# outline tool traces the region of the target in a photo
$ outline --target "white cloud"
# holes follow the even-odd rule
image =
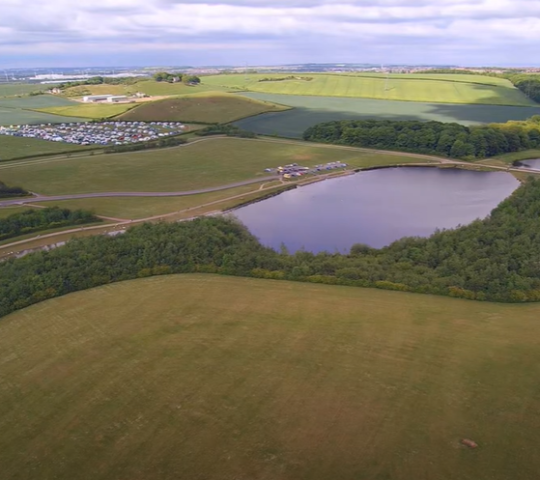
[[[501,55],[501,48],[517,48],[516,59],[523,53],[523,62],[534,60],[526,57],[540,39],[540,2],[533,0],[301,0],[221,0],[217,1],[139,0],[35,0],[30,4],[21,0],[2,0],[0,20],[0,55],[36,56],[39,52],[51,56],[75,49],[84,53],[99,45],[100,49],[129,52],[169,52],[179,45],[184,49],[213,49],[234,51],[260,48],[275,48],[275,57],[279,58],[279,49],[284,47],[284,62],[295,50],[308,61],[317,61],[316,53],[321,45],[335,44],[341,47],[335,54],[335,62],[354,54],[359,41],[377,51],[416,48],[416,52],[406,51],[407,62],[426,62],[425,54],[430,53],[432,62],[450,63],[436,55],[436,49],[448,56],[449,46],[454,48],[453,63],[461,51],[465,56],[462,63],[472,60],[475,52],[490,56],[488,64],[502,63],[508,55]],[[427,42],[424,48],[417,47],[420,41]],[[29,8],[36,13],[29,16]],[[397,59],[379,59],[386,62]],[[230,63],[236,62],[231,54]],[[311,45],[314,53],[308,53]],[[503,59],[497,62],[497,54]]]

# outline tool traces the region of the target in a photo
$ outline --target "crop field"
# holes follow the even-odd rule
[[[537,447],[540,440],[540,392],[539,307],[535,305],[502,305],[385,291],[205,275],[161,276],[115,284],[43,302],[0,320],[0,357],[3,380],[0,384],[0,459],[3,480],[39,478],[64,480],[177,479],[383,480],[533,480],[540,469]],[[460,444],[461,439],[475,440],[480,447],[472,450]]]
[[[120,198],[111,197],[105,198],[93,198],[45,202],[40,203],[40,206],[58,206],[62,208],[90,210],[98,215],[122,219],[139,219],[197,208],[198,214],[201,206],[222,200],[224,201],[235,196],[250,193],[257,193],[261,184],[252,184],[219,191],[180,197],[142,197]],[[224,206],[220,203],[204,208],[208,211],[220,210]],[[194,215],[191,210],[182,216],[186,218]],[[231,206],[240,201],[231,201]],[[0,208],[0,216],[2,211]]]
[[[30,96],[15,98],[0,98],[0,106],[10,108],[30,109],[30,110],[34,109],[54,107],[60,107],[73,105],[77,105],[77,103],[68,99],[59,96],[47,95],[40,95],[38,96]]]
[[[68,117],[21,109],[7,108],[1,105],[0,106],[0,125],[6,125],[4,126],[15,125],[36,124],[57,123],[80,122],[86,121],[86,119],[75,117]]]
[[[43,91],[53,87],[50,85],[33,84],[13,83],[0,83],[0,97],[9,97],[13,96],[26,95],[32,92]]]
[[[537,105],[509,82],[499,85],[472,82],[436,80],[424,78],[410,78],[406,75],[389,77],[340,75],[305,74],[313,79],[304,81],[300,75],[291,80],[259,81],[264,78],[283,78],[289,74],[256,74],[254,75],[220,75],[204,77],[205,83],[255,92],[307,96],[324,96],[353,97],[420,102],[527,106]]]
[[[88,95],[102,95],[106,94],[117,95],[132,95],[139,91],[137,85],[139,84],[127,85],[98,84],[100,85],[86,85],[71,87],[63,90],[62,95],[66,97],[82,97]]]
[[[476,125],[484,123],[503,122],[510,120],[524,120],[540,113],[540,107],[519,107],[484,105],[431,104],[427,103],[390,101],[354,98],[322,97],[242,93],[250,98],[288,105],[295,108],[291,110],[279,113],[270,113],[236,122],[239,127],[261,134],[300,138],[307,128],[319,123],[337,120],[371,119],[382,120],[431,120],[445,122],[454,122],[467,125]]]
[[[92,147],[87,147],[78,145],[47,141],[40,139],[0,135],[0,161],[29,156],[46,155],[55,153],[59,154],[69,152],[83,152]]]
[[[430,80],[435,80],[449,82],[472,83],[487,85],[502,86],[510,88],[513,88],[512,83],[507,79],[496,77],[491,77],[486,75],[474,74],[452,74],[418,73],[394,74],[363,72],[353,72],[344,74],[357,77],[367,77],[384,78],[397,79]]]
[[[154,102],[143,103],[123,115],[118,119],[132,121],[173,121],[215,123],[225,123],[267,112],[286,111],[288,107],[279,106],[272,103],[237,95],[215,92],[209,92],[200,94],[171,98]]]
[[[95,104],[78,103],[74,105],[54,107],[39,109],[40,112],[69,117],[73,117],[97,119],[114,117],[124,113],[132,109],[138,105],[134,103],[112,104],[103,103]]]
[[[149,80],[147,81],[137,83],[137,90],[151,96],[168,96],[185,95],[197,93],[223,91],[227,91],[228,89],[219,85],[209,84],[211,85],[202,84],[195,86],[191,86],[180,83],[157,82],[155,81]]]
[[[146,151],[51,160],[44,159],[23,161],[0,165],[0,179],[8,184],[19,184],[28,190],[45,195],[127,191],[150,192],[190,191],[202,188],[216,187],[268,175],[263,169],[294,162],[308,166],[335,161],[340,161],[356,167],[387,164],[419,162],[414,156],[368,153],[341,147],[319,146],[315,144],[230,138],[215,138],[199,141],[185,146],[155,151]]]

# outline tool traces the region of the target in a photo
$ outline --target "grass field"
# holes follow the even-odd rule
[[[50,85],[33,84],[15,83],[0,83],[0,97],[8,97],[22,95],[26,95],[32,92],[43,91],[47,89],[52,88]]]
[[[454,82],[487,85],[501,86],[509,88],[513,88],[513,84],[507,79],[477,74],[450,74],[420,73],[394,74],[363,72],[345,74],[357,77],[368,77],[383,78],[413,80],[426,80],[437,81]]]
[[[190,209],[236,196],[251,192],[257,193],[261,184],[253,184],[219,191],[180,197],[145,197],[117,198],[113,197],[105,198],[94,198],[49,202],[43,202],[39,205],[48,207],[57,206],[62,208],[90,210],[99,215],[123,219],[138,219]],[[224,208],[220,203],[207,208],[207,212]],[[183,217],[187,218],[195,214],[187,212]],[[240,201],[236,199],[232,205]]]
[[[128,191],[154,192],[167,191],[187,191],[224,185],[268,175],[263,169],[293,162],[304,164],[308,166],[333,161],[341,161],[356,167],[387,164],[418,162],[418,158],[408,156],[360,152],[353,149],[319,146],[315,144],[230,138],[215,138],[204,140],[184,146],[156,151],[146,151],[121,154],[80,157],[69,159],[22,161],[0,165],[0,179],[8,184],[19,184],[28,190],[44,195]]]
[[[263,78],[281,78],[289,74],[251,74],[249,75],[220,75],[204,77],[204,83],[210,85],[218,85],[229,88],[265,93],[307,96],[323,96],[354,97],[421,102],[529,106],[536,104],[509,82],[498,85],[459,81],[448,81],[443,79],[413,78],[403,75],[386,78],[382,76],[364,76],[309,74],[311,81],[301,80],[299,75],[295,80],[273,81],[258,81]]]
[[[39,109],[40,112],[69,117],[74,117],[96,119],[114,117],[124,113],[138,106],[136,103],[110,104],[103,103],[93,104],[78,103],[73,105],[58,107],[52,107]]]
[[[87,95],[100,95],[104,94],[123,95],[132,95],[138,92],[144,93],[150,96],[170,96],[185,95],[210,91],[225,91],[228,89],[218,86],[206,85],[190,86],[180,83],[156,82],[152,80],[145,80],[132,85],[109,85],[105,84],[99,85],[87,85],[69,88],[64,91],[64,95],[68,97],[81,97]]]
[[[38,304],[0,320],[0,360],[3,366],[0,387],[0,459],[3,480],[38,478],[64,480],[172,479],[367,480],[534,480],[540,470],[540,458],[536,452],[540,436],[540,351],[538,347],[540,306],[534,305],[501,305],[384,291],[204,275],[153,277],[111,285]],[[476,441],[480,447],[473,451],[459,444],[464,437]]]
[[[295,108],[286,112],[266,114],[236,122],[242,128],[262,134],[271,135],[275,134],[283,136],[300,138],[307,127],[320,123],[337,120],[372,119],[381,120],[431,120],[445,122],[455,122],[467,125],[475,125],[494,122],[505,122],[509,120],[523,120],[540,113],[540,106],[527,108],[521,107],[486,105],[431,104],[427,103],[391,101],[357,98],[317,97],[248,93],[242,93],[247,97],[290,106]]]
[[[288,107],[279,106],[269,102],[260,101],[237,95],[215,92],[204,93],[166,99],[154,102],[143,103],[123,115],[118,119],[132,121],[173,121],[215,123],[225,123],[266,112],[286,111]]]
[[[32,207],[24,206],[15,206],[13,207],[0,207],[0,219],[5,218],[13,214],[16,214],[21,213],[24,211],[32,209]],[[0,198],[0,201],[4,199]]]
[[[32,138],[19,137],[0,135],[0,161],[7,160],[14,158],[19,158],[27,156],[44,155],[55,153],[72,152],[83,152],[89,149],[88,147],[72,144],[53,142]]]

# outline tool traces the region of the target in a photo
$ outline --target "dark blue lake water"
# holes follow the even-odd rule
[[[477,172],[455,169],[426,168],[393,168],[363,172],[346,177],[324,181],[289,191],[275,197],[238,209],[234,213],[264,245],[277,249],[283,244],[292,252],[303,248],[308,251],[348,252],[354,243],[364,243],[377,248],[383,247],[405,236],[429,236],[437,229],[452,228],[469,223],[478,218],[484,218],[519,186],[519,182],[510,174],[502,172]]]

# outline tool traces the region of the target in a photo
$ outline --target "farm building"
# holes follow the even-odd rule
[[[126,101],[128,100],[128,97],[123,95],[119,95],[121,96],[110,96],[105,100],[110,103],[114,103]]]
[[[83,98],[83,102],[88,103],[90,103],[102,101],[107,101],[110,97],[114,97],[114,96],[110,94],[106,94],[104,95],[94,95],[84,96]]]

